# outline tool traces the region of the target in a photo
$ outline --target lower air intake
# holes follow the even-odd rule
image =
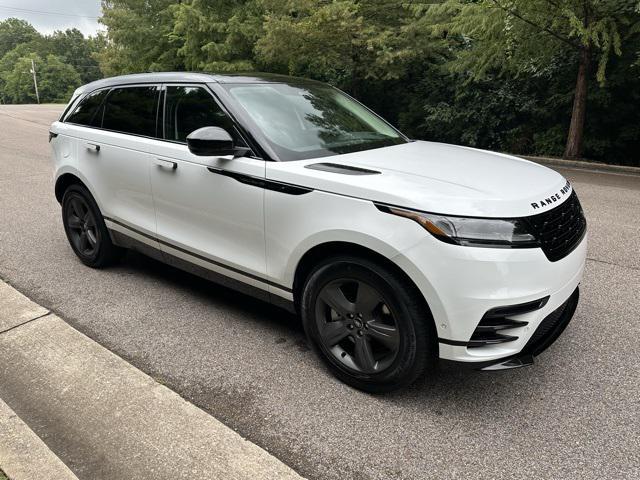
[[[497,307],[487,311],[479,323],[467,345],[468,348],[477,348],[486,346],[514,341],[519,338],[513,335],[501,333],[504,330],[508,330],[524,326],[528,324],[528,322],[511,319],[510,317],[534,311],[544,307],[549,299],[549,296],[530,302],[514,305]]]

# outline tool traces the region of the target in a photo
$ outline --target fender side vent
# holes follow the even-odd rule
[[[305,168],[341,174],[350,175],[372,175],[381,174],[381,172],[358,167],[351,166],[332,163],[318,163],[305,166]]]

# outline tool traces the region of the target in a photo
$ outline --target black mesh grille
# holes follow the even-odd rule
[[[575,311],[579,297],[579,289],[577,288],[568,300],[542,320],[540,324],[523,349],[522,352],[530,353],[537,356],[555,341],[565,328],[571,319]]]
[[[586,220],[575,190],[567,200],[557,207],[547,212],[526,218],[533,233],[540,242],[542,249],[549,260],[553,262],[561,259],[568,255],[581,241],[586,230]]]
[[[546,338],[549,334],[558,324],[566,307],[566,304],[561,305],[561,306],[546,317],[545,317],[529,340],[527,347],[530,347],[534,345],[538,345],[542,340]]]

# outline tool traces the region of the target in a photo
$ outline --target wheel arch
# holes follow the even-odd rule
[[[305,252],[297,263],[295,270],[292,291],[297,310],[298,308],[302,290],[307,279],[315,267],[325,259],[342,255],[351,255],[361,257],[383,265],[396,273],[409,283],[416,291],[431,314],[429,305],[427,300],[411,277],[398,265],[393,260],[374,250],[359,244],[346,241],[329,241],[314,246]]]
[[[374,250],[358,244],[345,241],[331,241],[316,245],[305,252],[298,262],[295,272],[293,286],[293,299],[296,312],[300,313],[300,302],[305,282],[315,267],[327,258],[343,255],[351,255],[367,259],[382,265],[400,276],[415,292],[422,304],[426,313],[425,318],[428,323],[427,327],[431,334],[432,347],[435,355],[439,356],[438,332],[433,313],[428,301],[416,283],[402,267],[397,264],[391,259]]]
[[[72,173],[67,172],[61,175],[56,179],[55,184],[55,196],[57,201],[61,204],[65,191],[72,185],[77,184],[81,185],[89,190],[87,186],[79,177]]]
[[[86,179],[82,174],[74,169],[66,169],[63,171],[59,172],[55,180],[54,192],[56,200],[61,204],[65,191],[72,185],[80,185],[87,189],[92,196],[102,213],[103,207],[91,184]]]

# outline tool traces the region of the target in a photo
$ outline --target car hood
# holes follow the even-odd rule
[[[572,189],[565,178],[556,172],[532,162],[511,156],[471,148],[424,141],[414,141],[406,144],[310,160],[267,163],[266,175],[268,179],[392,205],[445,214],[496,217],[517,217],[533,215],[552,208],[567,198]],[[324,166],[319,164],[328,164],[370,170],[373,174],[352,169],[343,171],[333,166],[323,171]]]

